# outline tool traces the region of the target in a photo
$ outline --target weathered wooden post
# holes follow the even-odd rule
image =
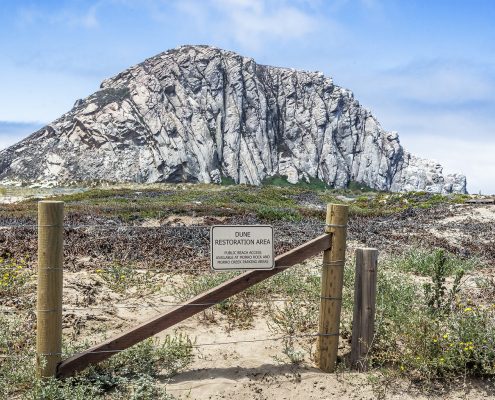
[[[362,370],[366,370],[368,366],[364,360],[372,343],[374,334],[374,323],[376,299],[377,268],[378,250],[374,248],[358,248],[356,252],[354,306],[351,347],[351,365],[355,368]]]
[[[41,377],[51,377],[56,375],[57,364],[61,361],[62,329],[63,246],[63,235],[64,203],[57,201],[39,201],[38,206],[38,276],[37,299],[37,338],[36,342],[37,356],[37,374]]]
[[[339,337],[339,329],[342,299],[343,279],[343,271],[345,263],[346,237],[347,232],[348,210],[348,205],[327,204],[326,227],[324,232],[332,234],[331,249],[323,252],[323,257],[320,311],[319,334],[317,344],[317,365],[322,371],[329,372],[333,372],[336,365]]]

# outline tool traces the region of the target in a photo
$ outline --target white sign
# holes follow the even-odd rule
[[[247,269],[268,270],[274,268],[273,245],[273,230],[272,226],[262,225],[219,225],[211,227],[210,240],[210,245],[211,263],[212,269],[217,270]]]

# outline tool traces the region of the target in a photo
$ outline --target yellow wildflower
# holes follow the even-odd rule
[[[472,311],[472,308],[470,307],[468,307],[464,309],[464,312],[467,313]]]
[[[449,335],[448,334],[444,334],[443,337],[443,339],[448,339]]]

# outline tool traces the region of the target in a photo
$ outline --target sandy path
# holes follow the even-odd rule
[[[284,335],[271,332],[265,317],[258,315],[251,328],[230,330],[226,318],[216,311],[209,323],[201,313],[176,326],[157,335],[160,339],[177,331],[187,333],[196,343],[194,362],[184,371],[169,379],[162,378],[162,383],[170,394],[179,399],[211,400],[216,399],[264,400],[273,399],[313,400],[320,399],[416,399],[478,399],[495,398],[482,383],[470,381],[468,386],[463,386],[463,382],[458,382],[448,389],[442,388],[436,393],[422,393],[408,381],[395,378],[389,380],[377,370],[369,374],[352,372],[323,373],[316,368],[308,352],[312,338],[301,338],[295,347],[306,352],[304,360],[300,365],[292,364],[283,353],[283,340],[263,340],[277,338]],[[82,286],[90,288],[96,280],[88,275],[87,270],[76,273],[67,272],[65,293],[64,308],[71,309],[64,332],[68,337],[75,333],[76,342],[82,337],[100,342],[103,329],[107,337],[155,316],[164,309],[153,308],[153,304],[175,301],[160,291],[145,297],[149,308],[133,309],[130,305],[143,304],[143,298],[125,298],[102,287],[95,293],[83,295]],[[81,331],[76,334],[74,321],[81,323]],[[88,301],[100,309],[83,305]],[[164,280],[163,285],[172,283]],[[180,280],[180,276],[176,276],[174,280]],[[109,310],[106,306],[115,308]]]

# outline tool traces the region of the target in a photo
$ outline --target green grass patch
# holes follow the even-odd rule
[[[268,185],[282,187],[300,188],[301,189],[319,191],[330,189],[330,186],[320,179],[317,178],[309,179],[309,182],[305,180],[301,180],[294,184],[289,182],[286,176],[276,175],[267,177],[262,181],[261,185]]]
[[[67,208],[74,212],[94,210],[95,215],[109,216],[116,217],[124,221],[130,222],[147,218],[160,218],[170,213],[179,214],[186,214],[222,216],[253,214],[262,219],[271,220],[297,220],[301,218],[299,214],[300,208],[291,195],[300,192],[300,189],[284,188],[278,188],[274,186],[262,186],[258,187],[242,185],[229,186],[205,185],[179,185],[162,190],[150,189],[137,190],[123,189],[100,189],[58,197],[67,203]]]
[[[96,273],[112,291],[119,293],[126,293],[132,288],[137,288],[142,295],[144,291],[151,292],[160,289],[154,279],[155,273],[148,271],[139,271],[131,265],[124,265],[114,261],[113,263],[103,268],[99,268],[95,270]]]
[[[464,268],[473,269],[479,265],[477,260],[472,261],[462,260],[439,250],[416,249],[400,257],[387,259],[379,262],[377,285],[377,301],[376,305],[375,338],[366,360],[370,366],[391,368],[407,378],[425,380],[471,376],[492,376],[495,372],[495,308],[490,304],[474,304],[468,299],[469,294],[461,289],[461,280],[465,272]],[[343,305],[343,335],[350,335],[352,318],[353,286],[353,268],[349,264],[346,269]],[[408,272],[418,272],[428,279],[417,282]]]
[[[28,264],[26,259],[15,259],[7,257],[0,257],[0,297],[6,297],[19,296],[23,291],[26,285],[30,282],[33,277],[33,271],[29,269]]]
[[[35,346],[35,338],[32,327],[35,322],[33,318],[27,318],[17,315],[0,315],[0,386],[0,399],[20,398],[46,400],[61,400],[66,399],[85,400],[89,397],[99,399],[165,399],[170,400],[175,398],[167,393],[165,385],[161,381],[187,368],[193,361],[194,342],[186,335],[181,332],[166,336],[163,340],[151,339],[146,340],[118,354],[103,362],[88,368],[74,377],[63,380],[51,379],[40,379],[36,377],[34,352]],[[70,353],[76,351],[71,348]]]
[[[234,179],[230,177],[226,176],[222,176],[221,179],[221,183],[219,183],[223,186],[229,186],[236,185],[236,183]]]
[[[351,180],[350,180],[348,184],[347,189],[353,192],[377,192],[377,190],[372,188],[364,183]]]
[[[295,221],[305,218],[324,218],[324,206],[329,203],[348,204],[350,208],[349,212],[351,216],[382,216],[400,212],[410,208],[430,208],[445,204],[456,204],[465,201],[466,195],[441,195],[422,192],[400,193],[390,193],[365,191],[344,189],[329,189],[320,181],[303,182],[293,185],[287,182],[285,178],[274,176],[262,186],[233,185],[227,180],[225,185],[201,184],[176,184],[139,185],[115,188],[96,188],[71,194],[57,195],[50,198],[66,202],[67,214],[89,214],[96,216],[115,218],[128,223],[139,221],[149,218],[161,218],[171,214],[180,215],[211,216],[240,216],[250,214],[267,221],[274,221],[278,220]],[[0,216],[19,218],[36,218],[36,203],[39,199],[33,198],[19,204],[9,205],[0,209]]]
[[[433,251],[429,249],[414,247],[399,255],[390,261],[390,268],[405,272],[412,273],[423,276],[430,276],[434,273],[439,254],[443,254],[446,260],[445,263],[446,275],[450,276],[461,270],[467,272],[472,270],[485,268],[486,264],[481,259],[474,257],[466,258],[462,258],[453,254],[439,250]]]

